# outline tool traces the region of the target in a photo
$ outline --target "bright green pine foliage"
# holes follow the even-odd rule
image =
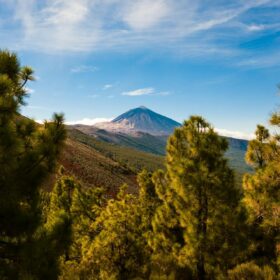
[[[196,280],[210,278],[220,271],[224,272],[235,263],[239,256],[238,252],[241,245],[238,232],[238,223],[240,216],[239,204],[240,194],[235,187],[233,172],[228,166],[224,156],[227,146],[226,140],[219,137],[208,123],[202,117],[194,116],[185,122],[182,128],[178,128],[169,139],[167,149],[167,173],[157,172],[153,178],[158,195],[162,202],[155,214],[153,222],[154,233],[150,241],[155,253],[154,257],[161,269],[166,268],[169,261],[174,263],[170,266],[185,268],[185,275],[191,271]]]
[[[60,191],[60,184],[57,184],[52,195],[56,202],[51,204],[60,206],[50,207],[53,209],[70,209],[72,225],[72,242],[68,259],[64,258],[62,262],[62,273],[60,279],[136,279],[148,279],[152,268],[151,263],[152,249],[148,246],[147,238],[152,230],[151,221],[155,210],[159,203],[152,180],[152,174],[144,170],[138,176],[139,188],[139,197],[128,193],[125,184],[120,190],[116,198],[106,201],[103,189],[94,188],[83,190],[76,183],[70,192],[65,183],[70,180],[73,185],[73,180],[68,177],[62,177],[64,191]],[[67,203],[61,203],[61,200],[67,201]]]
[[[262,264],[272,264],[279,269],[280,261],[280,145],[280,135],[276,133],[275,135],[270,136],[267,129],[259,125],[256,131],[256,139],[250,142],[247,153],[247,161],[255,167],[255,173],[245,175],[243,183],[244,191],[244,203],[249,214],[249,222],[252,226],[251,246],[252,256]],[[271,123],[276,129],[280,127],[280,118],[279,113],[275,113],[271,118]]]
[[[60,244],[63,254],[60,260],[61,267],[61,272],[60,279],[79,279],[81,272],[81,263],[83,256],[83,250],[87,250],[89,245],[98,233],[91,226],[99,215],[105,203],[104,189],[98,188],[83,189],[79,183],[69,176],[62,176],[60,177],[50,195],[50,205],[47,216],[49,222],[58,217],[62,216],[66,217],[69,222],[67,227],[64,228],[64,232],[61,232],[63,239]]]
[[[41,227],[42,223],[39,189],[41,184],[48,175],[54,169],[57,158],[63,144],[66,134],[63,124],[63,117],[59,115],[54,115],[53,121],[46,123],[42,127],[38,127],[34,121],[19,117],[18,113],[21,105],[24,105],[24,100],[27,95],[27,91],[25,86],[28,81],[34,80],[33,72],[30,67],[21,67],[16,55],[7,51],[0,51],[0,229],[0,279],[42,279],[43,275],[52,280],[55,276],[55,258],[48,259],[47,251],[44,259],[37,258],[47,247],[43,248],[46,240],[52,240],[55,234]]]
[[[148,269],[146,265],[148,258],[146,241],[143,235],[144,230],[141,225],[141,210],[140,206],[137,202],[137,198],[133,195],[126,193],[126,186],[123,186],[120,190],[116,199],[108,201],[106,208],[101,213],[101,214],[92,225],[95,230],[99,232],[91,244],[89,244],[89,248],[85,255],[83,264],[84,270],[83,274],[86,279],[134,279],[139,276],[139,279],[147,279],[147,275]]]

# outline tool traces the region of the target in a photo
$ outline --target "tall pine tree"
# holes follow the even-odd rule
[[[35,266],[28,260],[37,253],[33,245],[46,234],[39,233],[38,230],[42,222],[41,218],[40,199],[39,190],[42,183],[46,178],[54,169],[57,157],[61,149],[66,134],[63,123],[63,117],[56,114],[51,122],[47,122],[42,126],[38,127],[36,123],[19,115],[20,106],[24,104],[24,100],[27,95],[26,82],[34,80],[33,72],[30,67],[21,67],[16,54],[6,51],[0,51],[0,229],[0,278],[20,279],[40,279],[40,265]]]
[[[181,279],[190,279],[189,269],[192,273],[192,277],[202,280],[215,277],[220,272],[225,272],[228,268],[233,266],[234,262],[239,256],[237,250],[240,246],[237,226],[240,215],[239,207],[240,193],[235,187],[233,171],[229,168],[224,155],[228,145],[225,139],[218,136],[210,125],[202,118],[198,116],[193,116],[180,128],[176,129],[174,133],[169,139],[167,149],[167,172],[157,172],[153,178],[157,192],[163,204],[157,208],[153,222],[154,233],[150,241],[159,264],[163,269],[168,266],[160,261],[168,262],[167,255],[174,266],[185,268],[185,272],[176,278]]]
[[[246,158],[248,163],[255,167],[255,173],[245,175],[243,180],[244,196],[244,204],[247,209],[249,216],[248,221],[252,227],[251,258],[261,265],[270,265],[279,271],[280,263],[280,145],[280,134],[276,133],[280,126],[280,114],[276,113],[271,116],[270,124],[275,127],[276,131],[275,135],[269,135],[268,131],[265,127],[258,125],[256,132],[256,138],[249,143]]]

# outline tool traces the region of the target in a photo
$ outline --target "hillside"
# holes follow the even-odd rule
[[[91,146],[103,153],[107,156],[126,165],[129,164],[135,170],[139,170],[138,166],[145,166],[149,169],[153,169],[154,166],[158,166],[158,159],[165,154],[166,143],[167,137],[162,136],[160,137],[153,136],[146,133],[139,132],[138,136],[134,136],[121,133],[114,133],[88,126],[75,126],[76,129],[70,129],[69,134],[76,140]],[[246,164],[245,157],[248,141],[231,138],[226,138],[229,143],[229,148],[226,155],[229,160],[230,166],[236,170],[236,171],[241,174],[252,171],[251,167]],[[130,157],[130,153],[126,153],[132,149],[134,155]],[[141,164],[139,164],[139,155],[141,159]],[[133,157],[137,152],[137,158]],[[151,154],[151,153],[155,155],[155,159]],[[143,157],[145,154],[145,160]],[[146,153],[141,153],[142,151]]]
[[[150,134],[138,131],[135,131],[132,135],[132,133],[128,134],[121,132],[112,132],[104,129],[100,129],[94,126],[80,125],[75,125],[71,127],[80,131],[86,134],[91,136],[97,140],[104,142],[111,143],[136,149],[146,152],[151,153],[158,155],[164,155],[165,151],[167,136],[154,136]]]
[[[90,187],[97,186],[107,188],[107,195],[114,195],[120,186],[126,183],[129,187],[129,191],[133,193],[137,191],[136,177],[138,172],[144,168],[148,170],[153,171],[159,168],[163,168],[163,158],[155,155],[142,152],[137,150],[108,143],[97,140],[92,137],[74,129],[68,129],[68,135],[64,149],[59,161],[59,162],[65,169],[66,174],[73,175],[85,187]],[[51,182],[47,182],[49,187],[54,182],[54,178],[52,178]]]
[[[76,142],[81,143],[91,148],[114,161],[117,162],[123,166],[125,166],[134,172],[138,172],[144,168],[148,170],[153,171],[159,168],[163,168],[162,157],[149,153],[148,153],[127,147],[122,146],[112,143],[108,143],[100,141],[75,129],[68,129],[68,138]]]
[[[118,162],[114,161],[92,148],[86,145],[69,138],[66,143],[60,162],[65,169],[67,174],[75,176],[84,187],[92,187],[94,186],[105,187],[109,193],[114,193],[117,188],[125,183],[129,185],[130,191],[134,192],[136,184],[135,177],[135,173],[119,164]]]
[[[74,173],[80,180],[84,182],[87,186],[91,184],[96,185],[100,185],[100,183],[106,187],[111,188],[116,188],[125,182],[133,188],[137,185],[135,183],[136,174],[143,168],[153,171],[159,168],[164,168],[164,157],[144,152],[118,144],[101,141],[76,129],[68,128],[68,140],[65,154],[66,156],[66,166],[71,166],[68,162],[73,162],[74,167],[68,168],[69,171]],[[251,168],[244,161],[246,142],[236,142],[233,140],[235,144],[231,142],[228,150],[226,153],[230,165],[236,172],[239,181],[241,181],[242,175],[246,172],[251,172]],[[112,180],[116,175],[116,181]]]

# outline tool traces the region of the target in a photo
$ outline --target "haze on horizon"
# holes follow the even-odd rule
[[[276,108],[279,98],[276,85],[280,82],[279,75],[280,52],[279,48],[280,30],[280,2],[276,0],[221,1],[157,0],[152,1],[144,0],[107,0],[99,1],[77,0],[51,0],[45,1],[21,0],[0,0],[0,48],[7,48],[17,52],[23,64],[32,66],[35,70],[38,81],[28,85],[31,96],[26,107],[21,113],[36,119],[48,119],[54,111],[65,113],[68,122],[79,122],[85,120],[92,124],[102,117],[102,121],[113,118],[130,109],[143,105],[159,113],[181,122],[193,114],[202,115],[224,134],[250,136],[258,123],[266,124],[269,114]]]

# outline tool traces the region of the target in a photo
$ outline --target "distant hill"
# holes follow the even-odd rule
[[[251,172],[252,168],[245,162],[245,155],[247,150],[248,142],[247,140],[238,139],[227,137],[225,137],[227,140],[229,144],[229,148],[226,152],[226,156],[229,160],[229,163],[232,168],[237,171],[239,175],[241,175],[247,172]]]

